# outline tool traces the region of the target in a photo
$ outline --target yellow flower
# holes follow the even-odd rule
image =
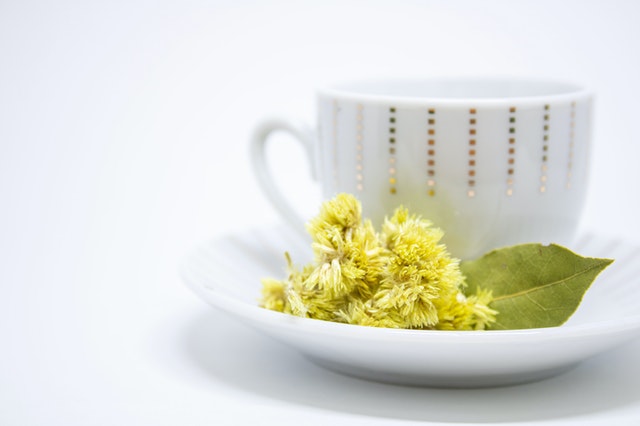
[[[268,309],[280,312],[290,312],[288,305],[288,299],[285,292],[286,282],[281,281],[269,278],[262,279],[263,288],[262,286],[262,301],[260,305]]]
[[[435,302],[438,312],[438,322],[435,328],[441,330],[483,330],[494,321],[498,312],[488,307],[493,298],[490,291],[480,290],[477,294],[467,297],[461,292],[456,293],[440,299]]]
[[[299,270],[294,267],[290,257],[286,254],[289,275],[285,281],[264,278],[261,305],[265,308],[304,317],[368,326],[395,328],[431,328],[449,330],[483,329],[494,321],[496,312],[488,307],[492,299],[490,293],[483,292],[467,297],[462,293],[464,278],[459,268],[459,261],[451,257],[441,241],[444,233],[427,221],[409,213],[407,209],[399,207],[391,218],[385,220],[380,234],[376,233],[371,221],[362,219],[360,203],[353,195],[340,194],[322,205],[318,216],[309,222],[307,229],[312,238],[314,261]]]
[[[443,234],[441,230],[432,226],[430,222],[409,214],[407,209],[400,207],[390,219],[384,221],[381,238],[385,247],[389,252],[389,261],[382,275],[380,287],[374,297],[374,305],[382,310],[395,313],[399,328],[429,328],[435,326],[438,322],[437,300],[449,294],[457,292],[464,280],[458,266],[458,260],[451,258],[444,245],[440,243]]]
[[[361,215],[361,205],[355,197],[345,194],[340,194],[333,199],[323,204],[319,215],[308,223],[307,229],[312,238],[312,245],[316,267],[309,277],[307,285],[321,290],[327,294],[322,295],[331,299],[341,299],[347,297],[370,297],[374,288],[378,282],[378,276],[385,262],[384,253],[372,224],[369,220],[363,221]]]

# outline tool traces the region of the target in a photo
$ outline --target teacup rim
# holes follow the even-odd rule
[[[483,106],[494,106],[517,105],[521,106],[547,104],[567,102],[593,98],[594,94],[593,90],[585,84],[559,79],[524,77],[479,76],[475,77],[382,78],[339,81],[317,89],[316,94],[319,99],[329,99],[378,104],[411,105],[441,105],[462,106],[466,105]],[[354,87],[366,85],[381,85],[384,84],[401,85],[414,84],[462,84],[479,86],[491,84],[520,85],[540,86],[545,85],[561,89],[547,93],[516,95],[511,96],[487,95],[482,96],[464,95],[447,96],[439,95],[411,95],[368,92]]]

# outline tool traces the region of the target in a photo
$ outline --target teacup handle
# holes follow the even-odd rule
[[[314,133],[306,123],[280,118],[272,118],[259,123],[254,130],[251,140],[250,153],[254,172],[261,188],[269,200],[280,214],[287,220],[292,227],[301,233],[305,231],[305,222],[283,195],[280,189],[276,184],[266,160],[266,145],[272,132],[283,131],[289,133],[302,145],[309,161],[312,179],[317,179],[314,155]]]

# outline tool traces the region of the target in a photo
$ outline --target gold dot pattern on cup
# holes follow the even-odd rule
[[[397,168],[396,163],[397,159],[396,154],[396,123],[397,117],[396,115],[396,107],[389,107],[388,147],[389,149],[388,163],[389,161],[388,176],[389,190],[391,194],[396,194],[397,190]]]
[[[337,100],[334,100],[332,106],[332,174],[334,189],[338,188],[339,179],[338,156],[338,116],[339,108]]]
[[[358,104],[356,114],[356,189],[360,192],[364,191],[364,180],[363,167],[364,169],[363,156],[364,147],[363,143],[364,115],[363,116],[364,109],[362,104]]]
[[[467,187],[467,193],[468,197],[475,197],[476,193],[476,165],[477,143],[476,135],[477,131],[476,125],[477,123],[477,111],[474,107],[469,110],[469,128],[468,151]]]
[[[576,107],[576,103],[572,101],[570,110],[569,133],[569,150],[568,154],[567,175],[566,188],[571,189],[572,184],[573,162],[574,158],[575,138],[575,125]]]
[[[428,179],[427,182],[428,188],[427,193],[430,197],[435,196],[436,190],[436,172],[435,168],[436,162],[436,145],[435,124],[436,120],[435,115],[436,112],[434,108],[428,109],[427,128],[427,175]]]
[[[550,111],[550,105],[546,104],[544,105],[543,126],[543,136],[542,153],[542,157],[540,179],[540,184],[539,191],[544,194],[547,190],[548,170],[548,155],[549,145]]]
[[[514,179],[516,144],[516,106],[509,107],[508,123],[509,127],[508,142],[507,170],[506,193],[507,196],[512,196],[514,191]]]

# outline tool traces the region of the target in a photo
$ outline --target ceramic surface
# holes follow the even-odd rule
[[[446,231],[445,242],[456,258],[472,258],[497,247],[531,241],[569,243],[573,237],[584,200],[588,170],[592,101],[590,92],[576,85],[545,81],[489,79],[462,80],[395,80],[346,84],[319,92],[317,133],[287,120],[268,121],[259,126],[253,139],[253,164],[259,183],[275,206],[296,229],[303,230],[303,219],[297,217],[271,177],[264,154],[264,146],[271,132],[281,130],[291,132],[304,146],[309,154],[310,166],[321,186],[325,200],[340,192],[352,193],[362,201],[364,215],[377,225],[400,204],[427,217]]]
[[[503,331],[460,332],[386,329],[349,325],[296,317],[260,308],[258,302],[263,277],[283,278],[285,274],[284,250],[290,252],[295,263],[301,264],[311,260],[309,244],[288,227],[265,227],[217,238],[196,248],[187,258],[182,269],[183,277],[193,291],[212,306],[299,351],[315,363],[338,372],[366,379],[409,385],[445,387],[482,387],[515,384],[543,379],[570,369],[582,361],[640,336],[640,316],[637,312],[637,301],[640,296],[640,248],[604,237],[584,236],[571,248],[584,255],[615,258],[615,263],[602,273],[587,293],[579,309],[565,325],[555,328]]]

